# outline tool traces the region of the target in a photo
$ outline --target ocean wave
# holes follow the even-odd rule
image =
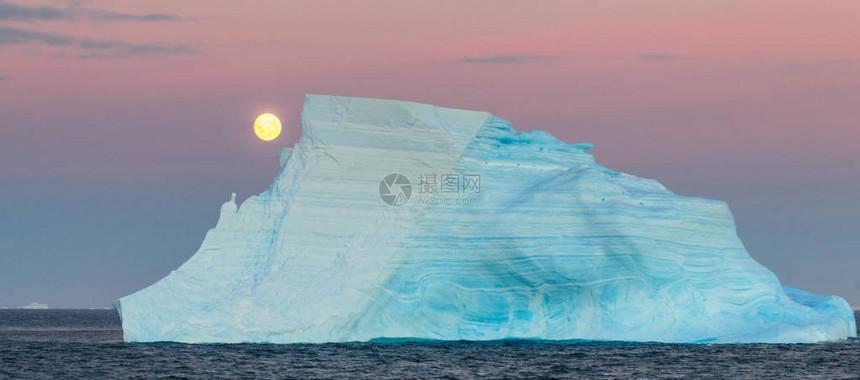
[[[14,327],[7,326],[3,327],[0,327],[0,332],[94,332],[117,331],[122,331],[122,328],[113,326],[109,327]]]

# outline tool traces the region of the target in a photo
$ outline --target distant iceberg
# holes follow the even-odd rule
[[[19,309],[49,309],[49,305],[45,303],[40,303],[34,302],[27,305],[21,306],[17,308]]]
[[[852,308],[840,297],[816,295],[782,286],[775,275],[750,257],[736,234],[733,217],[724,202],[675,195],[656,181],[616,172],[595,163],[588,144],[567,144],[542,131],[516,133],[507,122],[486,113],[386,100],[307,95],[302,115],[302,139],[292,148],[279,151],[280,169],[270,189],[237,205],[234,197],[222,206],[217,226],[208,232],[198,252],[181,267],[153,285],[115,302],[127,342],[269,342],[274,343],[366,341],[379,338],[412,338],[446,340],[489,340],[511,338],[559,340],[608,340],[702,343],[778,342],[783,343],[832,341],[857,336]]]

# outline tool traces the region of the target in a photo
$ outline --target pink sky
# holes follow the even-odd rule
[[[180,22],[55,21],[5,22],[5,26],[100,40],[116,40],[140,44],[189,45],[195,52],[186,54],[121,58],[74,58],[93,51],[68,47],[30,45],[0,46],[0,111],[17,119],[37,114],[40,118],[147,117],[168,113],[172,128],[181,128],[182,120],[236,120],[236,129],[263,109],[281,113],[292,129],[281,144],[294,141],[302,94],[315,93],[404,99],[462,108],[487,110],[512,121],[518,130],[545,128],[566,141],[592,141],[600,150],[629,141],[628,153],[637,160],[712,160],[727,153],[740,154],[750,150],[814,159],[808,156],[854,157],[860,138],[856,105],[860,75],[860,3],[853,1],[777,1],[664,1],[660,2],[526,1],[356,2],[212,1],[84,2],[83,7],[132,14],[166,13],[194,19]],[[725,123],[696,130],[694,116],[680,124],[636,125],[638,115],[684,114],[729,107],[737,113],[723,116]],[[605,130],[573,122],[608,115],[622,119],[625,124]],[[462,58],[524,56],[522,63],[459,63]],[[163,142],[185,146],[184,137]],[[192,134],[195,140],[224,137]],[[43,3],[63,9],[66,1]],[[687,145],[670,141],[681,136]]]

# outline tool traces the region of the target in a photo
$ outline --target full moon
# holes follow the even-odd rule
[[[253,125],[254,132],[261,140],[270,141],[278,137],[281,132],[281,124],[279,119],[274,114],[268,113],[263,113],[256,118]]]

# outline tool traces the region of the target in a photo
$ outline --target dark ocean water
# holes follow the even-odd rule
[[[690,345],[611,343],[558,343],[517,341],[469,342],[311,344],[277,345],[242,344],[227,345],[147,344],[126,344],[122,342],[122,330],[115,312],[107,310],[0,310],[0,378],[369,378],[377,379],[432,378],[699,378],[860,378],[860,340],[823,344],[787,345]]]

